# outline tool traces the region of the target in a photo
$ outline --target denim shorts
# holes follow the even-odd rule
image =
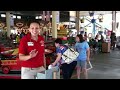
[[[85,61],[79,60],[77,62],[77,67],[84,68],[86,68],[87,63],[85,59]]]

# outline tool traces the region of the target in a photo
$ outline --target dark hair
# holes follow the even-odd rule
[[[33,21],[29,21],[28,25],[30,28],[31,23],[37,23],[40,27],[40,23],[36,20],[31,20]]]
[[[77,37],[79,37],[80,43],[84,42],[85,41],[82,34],[78,34]]]
[[[57,43],[62,44],[62,40],[59,38],[58,38],[53,42]]]

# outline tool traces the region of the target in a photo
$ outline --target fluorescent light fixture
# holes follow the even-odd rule
[[[52,15],[49,16],[52,18]]]
[[[76,17],[76,11],[69,11],[70,13],[70,17],[73,16],[71,17]]]
[[[17,19],[21,19],[21,16],[17,16]]]
[[[16,18],[16,16],[14,15],[11,17]]]
[[[36,16],[35,19],[38,19],[40,17]]]
[[[6,17],[6,15],[5,14],[1,14],[1,17]]]
[[[39,16],[39,19],[42,19],[42,16]]]

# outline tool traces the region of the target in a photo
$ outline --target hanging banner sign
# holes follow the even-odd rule
[[[14,26],[14,19],[12,15],[10,17],[10,26]]]
[[[42,20],[46,21],[45,20],[45,11],[43,11]]]
[[[46,21],[50,21],[50,12],[48,11],[47,10]]]
[[[56,22],[59,23],[60,19],[60,12],[58,11],[56,11]]]

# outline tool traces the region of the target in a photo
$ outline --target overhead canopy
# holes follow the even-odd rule
[[[113,12],[111,11],[94,11],[95,16],[96,15],[103,14],[111,14]],[[80,11],[80,16],[89,16],[89,11]]]
[[[94,11],[95,16],[96,15],[103,14],[112,14],[112,11]],[[80,16],[89,16],[89,11],[80,11]],[[70,11],[70,16],[76,16],[76,12],[74,11]],[[116,11],[119,12],[120,12],[120,11]]]

